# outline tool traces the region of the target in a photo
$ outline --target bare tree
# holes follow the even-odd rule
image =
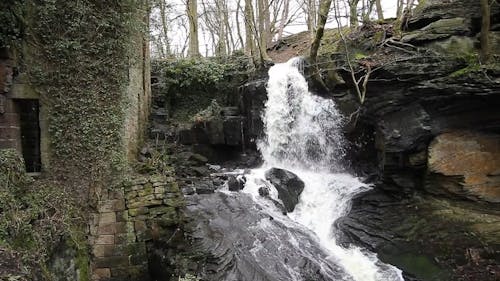
[[[257,0],[259,17],[258,15],[258,43],[260,58],[260,62],[262,65],[267,61],[271,60],[267,53],[268,35],[268,29],[266,25],[266,21],[269,16],[268,1],[266,0]]]
[[[188,57],[199,57],[200,55],[199,49],[198,30],[198,23],[197,0],[187,0],[187,13],[189,21],[189,42]]]
[[[314,65],[316,64],[318,52],[324,32],[324,30],[327,20],[331,5],[332,1],[333,0],[321,0],[318,15],[318,24],[316,30],[315,36],[312,42],[310,52],[310,59],[312,64]]]

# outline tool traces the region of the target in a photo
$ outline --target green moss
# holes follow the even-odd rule
[[[354,54],[354,59],[356,60],[360,60],[368,57],[367,56],[367,55],[358,52]]]
[[[450,74],[449,76],[453,78],[456,78],[467,75],[467,74],[475,72],[480,71],[481,68],[479,64],[475,65],[470,65],[461,69],[458,70]]]

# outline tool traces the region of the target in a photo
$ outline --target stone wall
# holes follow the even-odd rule
[[[19,115],[13,101],[7,98],[7,96],[11,89],[13,74],[13,60],[7,51],[4,49],[0,51],[0,149],[4,149],[13,148],[22,153],[20,140],[21,136]]]
[[[181,215],[179,211],[184,205],[183,197],[174,178],[162,176],[153,176],[151,177],[140,177],[123,183],[100,194],[98,212],[94,215],[91,224],[91,241],[93,258],[92,265],[92,280],[99,281],[105,280],[110,281],[134,280],[143,281],[150,280],[146,244],[150,241],[158,239],[164,227],[178,225],[181,221]]]

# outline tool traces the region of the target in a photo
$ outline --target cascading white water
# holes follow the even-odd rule
[[[356,194],[370,188],[357,178],[342,171],[342,159],[344,155],[344,141],[341,133],[342,117],[336,108],[333,100],[319,97],[310,93],[305,79],[301,73],[302,58],[294,58],[286,63],[274,65],[269,71],[269,79],[267,88],[268,98],[263,119],[265,127],[265,137],[258,145],[264,160],[263,167],[254,170],[248,175],[244,191],[253,195],[254,199],[270,209],[274,206],[258,195],[258,188],[264,184],[272,186],[264,177],[265,171],[273,166],[291,171],[304,181],[305,187],[298,204],[293,212],[288,214],[290,224],[297,223],[313,232],[319,242],[328,252],[332,262],[341,266],[356,281],[403,280],[400,269],[381,263],[374,254],[356,247],[344,248],[336,244],[334,221],[348,212],[350,199]],[[277,190],[271,190],[270,196],[277,200]]]

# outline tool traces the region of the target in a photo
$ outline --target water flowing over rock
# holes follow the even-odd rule
[[[343,118],[337,110],[334,101],[314,95],[309,92],[307,83],[301,72],[304,61],[300,58],[294,58],[286,63],[274,65],[269,71],[269,79],[267,87],[268,98],[263,116],[264,138],[257,144],[265,162],[261,168],[254,169],[248,174],[244,192],[249,194],[265,211],[275,215],[289,230],[299,227],[312,234],[311,240],[317,241],[330,256],[330,263],[344,269],[346,273],[341,278],[360,281],[393,280],[402,280],[401,271],[389,265],[381,263],[374,254],[356,247],[345,248],[337,245],[335,238],[337,232],[334,222],[349,210],[351,197],[363,191],[368,190],[368,186],[355,177],[344,172],[343,163],[345,151],[345,144],[341,130],[343,123]],[[281,200],[289,213],[285,216],[279,215],[281,209],[275,204],[275,200]],[[262,186],[269,187],[269,194],[263,197]]]
[[[277,189],[278,193],[278,197],[283,203],[285,207],[287,212],[292,212],[299,201],[300,195],[304,189],[304,183],[298,176],[291,172],[283,169],[273,168],[265,172],[265,176],[268,181]]]

